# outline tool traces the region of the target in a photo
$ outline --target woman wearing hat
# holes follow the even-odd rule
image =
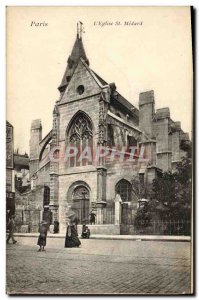
[[[40,247],[38,251],[45,251],[44,247],[46,246],[47,230],[47,222],[45,222],[44,220],[40,223],[39,230],[40,236],[39,234],[37,245],[41,246]]]
[[[74,222],[74,219],[75,213],[71,214],[68,215],[69,220],[70,220],[68,225],[67,227],[65,241],[65,247],[70,248],[75,247],[79,247],[81,244],[80,240],[79,240],[77,231],[76,226],[76,222]]]

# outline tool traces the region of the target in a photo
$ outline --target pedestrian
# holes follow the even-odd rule
[[[93,210],[92,210],[89,215],[90,215],[90,222],[91,226],[93,223],[95,226],[95,221],[96,215]]]
[[[81,244],[80,239],[79,241],[78,234],[76,228],[76,223],[71,221],[71,219],[67,227],[65,241],[65,248],[79,247]]]
[[[12,215],[9,220],[7,226],[7,228],[9,233],[6,243],[7,241],[7,245],[8,244],[11,237],[13,244],[15,244],[18,242],[14,239],[15,225],[15,215]]]
[[[59,222],[58,221],[54,221],[54,234],[59,233]]]
[[[43,221],[41,221],[39,228],[39,234],[40,232],[38,239],[37,245],[40,247],[38,251],[45,251],[44,247],[46,246],[47,232],[47,221],[46,223],[43,219]]]
[[[90,230],[87,225],[86,227],[86,224],[83,224],[82,227],[82,233],[81,237],[84,238],[89,239],[90,237]]]

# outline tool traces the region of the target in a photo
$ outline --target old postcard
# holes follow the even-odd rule
[[[48,295],[119,295],[176,295],[193,293],[192,186],[192,127],[193,81],[191,9],[187,7],[25,7],[8,6],[6,12],[7,70],[6,162],[6,260],[7,294]]]

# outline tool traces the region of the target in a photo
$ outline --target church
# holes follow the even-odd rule
[[[168,107],[155,110],[154,91],[145,91],[139,94],[139,108],[137,108],[120,94],[117,90],[116,83],[108,83],[91,68],[83,43],[81,26],[80,24],[71,54],[68,58],[64,75],[58,88],[60,95],[59,99],[54,105],[51,129],[46,136],[42,137],[42,123],[40,119],[32,120],[30,134],[30,163],[29,167],[30,173],[31,189],[28,193],[29,205],[34,213],[32,224],[35,219],[35,231],[39,220],[44,218],[52,227],[56,220],[60,225],[60,232],[64,233],[66,228],[67,214],[71,211],[75,212],[81,224],[89,219],[89,215],[92,211],[96,217],[95,224],[91,225],[93,233],[114,234],[121,234],[121,224],[132,224],[138,205],[138,199],[153,197],[151,188],[153,180],[163,172],[175,170],[176,165],[186,153],[182,146],[189,138],[188,134],[183,132],[180,121],[173,121],[170,117],[170,111]],[[135,191],[134,184],[139,182],[139,195]]]

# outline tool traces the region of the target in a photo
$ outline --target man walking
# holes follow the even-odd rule
[[[7,240],[7,244],[8,244],[11,237],[13,244],[15,244],[18,242],[14,239],[15,225],[15,215],[12,215],[8,223],[7,228],[9,232],[9,234]]]

